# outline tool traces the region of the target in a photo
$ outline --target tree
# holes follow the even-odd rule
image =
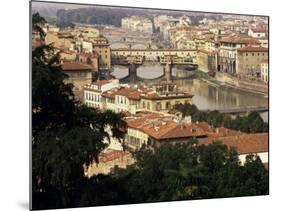
[[[42,17],[40,16],[38,12],[32,15],[32,30],[33,32],[37,32],[42,40],[44,38],[46,34],[45,33],[41,27],[42,25],[46,23],[46,20]]]
[[[249,131],[252,132],[259,132],[263,131],[263,127],[264,123],[262,118],[261,117],[258,112],[251,112],[248,116],[248,122],[250,126],[249,127]]]
[[[229,115],[221,113],[217,110],[209,111],[203,112],[205,111],[200,111],[195,105],[187,104],[178,104],[175,108],[181,112],[183,116],[191,116],[193,122],[206,122],[213,127],[222,127],[222,126],[230,129],[239,130],[243,132],[251,133],[264,132],[268,132],[268,124],[264,122],[259,113],[257,112],[252,112],[250,113],[246,116],[239,116],[239,115],[234,119],[232,119]]]
[[[109,136],[105,128],[110,127],[114,135],[122,140],[122,134],[118,129],[126,126],[121,115],[110,111],[103,112],[78,105],[74,100],[74,96],[72,90],[72,84],[65,84],[64,82],[66,75],[62,72],[59,60],[59,55],[55,54],[51,45],[43,45],[33,50],[32,55],[32,175],[33,209],[60,208],[82,206],[87,193],[85,186],[91,184],[84,174],[85,170],[94,160],[98,162],[98,156],[100,152],[106,148],[107,144],[104,143],[104,139],[109,139]],[[36,13],[33,19],[43,21]],[[37,30],[39,27],[32,27]]]

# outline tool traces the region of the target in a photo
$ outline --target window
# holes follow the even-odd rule
[[[254,53],[252,53],[252,56],[254,56]]]
[[[151,103],[147,102],[147,109],[150,110],[150,104]]]
[[[161,106],[161,102],[157,102],[156,106],[156,110],[159,111],[162,109]]]
[[[171,106],[170,102],[166,102],[166,110],[168,110],[172,107]]]

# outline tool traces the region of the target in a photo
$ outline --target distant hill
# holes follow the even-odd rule
[[[46,17],[55,17],[57,13],[58,10],[64,9],[68,10],[71,9],[75,9],[79,8],[88,7],[87,5],[83,5],[67,4],[57,3],[39,2],[32,2],[32,13],[39,12],[41,16]]]
[[[59,27],[64,27],[71,26],[76,22],[80,23],[91,24],[99,24],[121,26],[121,20],[123,17],[135,15],[138,16],[144,16],[153,19],[154,16],[159,15],[169,15],[175,17],[185,15],[189,16],[192,22],[197,25],[199,20],[200,20],[206,16],[216,18],[220,17],[220,15],[211,14],[205,13],[192,12],[184,11],[162,10],[145,9],[116,7],[91,5],[78,5],[72,4],[37,2],[32,2],[32,12],[39,12],[41,16],[46,17],[56,17],[56,22]]]

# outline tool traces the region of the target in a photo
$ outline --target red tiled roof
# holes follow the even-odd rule
[[[106,91],[108,92],[104,92],[100,95],[102,95],[102,97],[114,99],[115,97],[115,93],[111,91]]]
[[[100,154],[99,159],[99,161],[104,163],[118,159],[128,156],[131,156],[131,153],[127,151],[123,151],[110,149]]]
[[[224,43],[234,43],[249,44],[258,44],[259,42],[259,41],[253,38],[237,37],[225,37],[221,39],[220,38],[219,42]]]
[[[132,119],[126,120],[128,124],[128,128],[129,127],[136,129],[137,129],[158,140],[163,140],[173,138],[180,138],[199,137],[206,136],[206,132],[195,124],[178,123],[171,119],[169,120],[164,120],[165,117],[156,118],[150,117],[145,117],[147,118]]]
[[[66,71],[76,71],[74,70],[83,71],[91,71],[92,69],[93,68],[89,65],[84,63],[76,62],[63,62],[62,67],[63,70]]]
[[[222,137],[218,137],[216,138],[212,137],[207,139],[200,139],[199,141],[199,145],[207,145],[212,143],[215,141],[221,141],[221,142],[229,147],[233,147],[237,150],[238,154],[248,154],[253,153],[268,152],[269,147],[268,144],[269,139],[268,138],[268,133],[258,133],[254,134],[245,134]]]
[[[99,80],[95,82],[93,83],[100,86],[103,85],[110,83],[110,81],[108,80]]]
[[[252,28],[251,30],[255,33],[266,33],[266,29],[262,28]]]
[[[268,52],[268,48],[259,47],[247,46],[246,47],[240,48],[239,47],[238,51],[243,52]]]

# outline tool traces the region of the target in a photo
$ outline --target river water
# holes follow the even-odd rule
[[[193,103],[200,109],[211,109],[209,110],[230,108],[245,106],[263,106],[268,104],[268,99],[261,95],[226,87],[221,87],[213,85],[199,79],[193,78],[188,79],[179,79],[174,81],[179,89],[187,91],[194,94]],[[158,64],[156,65],[143,65],[137,68],[137,75],[142,78],[150,79],[156,78],[163,75],[163,66]],[[114,66],[114,70],[112,74],[117,78],[122,78],[128,75],[128,67],[122,66]],[[264,120],[264,121],[268,122],[268,112],[264,112],[260,114]],[[179,70],[182,72],[182,70],[174,69],[172,75],[177,75]],[[152,79],[150,83],[154,83]]]

